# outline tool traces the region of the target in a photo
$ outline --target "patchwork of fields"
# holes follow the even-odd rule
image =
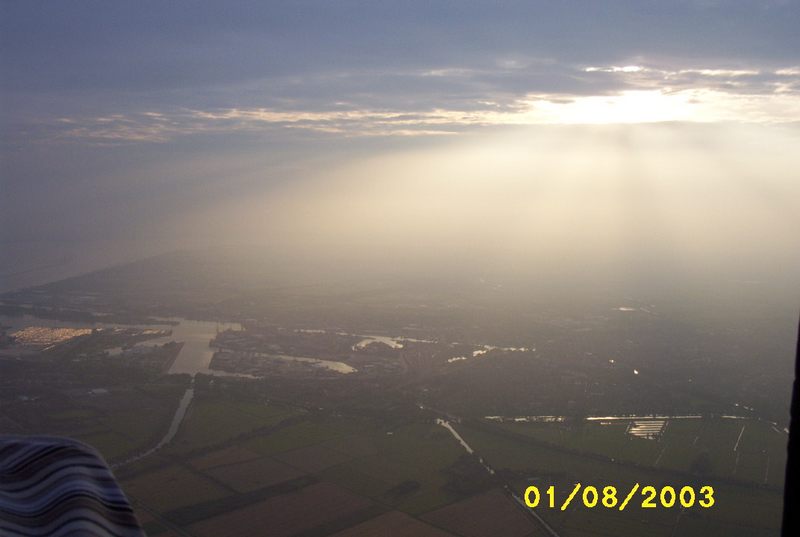
[[[768,456],[776,468],[782,468],[780,434],[763,422],[734,420],[670,420],[658,439],[648,440],[627,434],[627,424],[497,423],[474,421],[455,424],[460,434],[498,473],[491,477],[472,459],[444,428],[437,426],[427,414],[392,420],[337,415],[337,413],[199,394],[173,443],[153,456],[120,469],[122,484],[134,503],[149,536],[334,535],[344,537],[375,535],[438,537],[524,537],[545,534],[534,518],[511,499],[504,485],[519,494],[531,482],[565,490],[578,481],[624,487],[636,482],[676,486],[708,480],[717,490],[717,507],[707,510],[591,510],[580,507],[537,511],[563,536],[680,535],[776,535],[780,511],[780,472],[766,473],[763,464]],[[712,462],[705,476],[690,473],[691,466],[704,453]]]
[[[714,418],[674,418],[665,420],[650,420],[654,422],[664,422],[660,434],[651,439],[639,437],[631,433],[633,423],[640,427],[649,420],[627,420],[588,421],[569,425],[561,423],[505,422],[498,426],[502,429],[579,453],[597,454],[643,466],[686,472],[697,470],[712,477],[783,488],[787,435],[768,422],[752,419]]]
[[[149,535],[169,535],[176,533],[202,536],[251,535],[329,535],[355,536],[378,534],[441,537],[462,535],[463,513],[476,510],[486,527],[514,530],[509,535],[533,535],[537,526],[506,494],[496,491],[472,499],[451,484],[462,477],[464,452],[448,433],[430,420],[396,422],[392,427],[372,420],[305,411],[274,404],[231,401],[199,396],[194,402],[173,444],[151,457],[118,470],[124,489],[134,502]],[[480,529],[481,535],[496,535]]]
[[[779,535],[782,507],[782,487],[763,483],[763,475],[753,471],[743,472],[741,462],[736,468],[734,447],[750,455],[772,453],[776,460],[775,481],[782,482],[784,463],[780,458],[781,448],[785,458],[785,440],[767,424],[754,420],[697,420],[682,422],[670,432],[671,424],[659,441],[637,438],[628,434],[624,423],[609,425],[582,423],[570,426],[554,423],[495,424],[476,422],[460,425],[459,431],[468,443],[513,484],[512,488],[522,492],[529,483],[545,487],[554,485],[563,499],[576,483],[598,486],[612,485],[626,492],[636,483],[658,487],[669,485],[677,490],[686,485],[697,487],[707,483],[714,487],[716,503],[711,509],[641,509],[641,499],[623,512],[602,508],[587,509],[575,502],[564,513],[557,509],[539,511],[552,525],[570,536],[672,535]],[[691,472],[691,465],[699,457],[710,461],[707,468]],[[774,437],[771,444],[758,434],[767,434],[767,428]],[[744,425],[745,431],[735,446]],[[747,437],[748,427],[753,434]],[[755,447],[761,438],[760,449]]]

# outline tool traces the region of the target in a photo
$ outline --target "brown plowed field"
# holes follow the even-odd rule
[[[426,514],[422,518],[434,524],[466,537],[523,537],[533,534],[538,528],[533,521],[520,510],[507,495],[498,490],[494,490],[484,494],[467,499]]]
[[[236,446],[226,448],[209,453],[191,460],[190,464],[195,468],[199,470],[203,470],[218,466],[242,462],[260,457],[260,455],[248,449]]]
[[[398,511],[391,511],[335,534],[331,537],[452,537],[452,534],[436,528]]]
[[[301,475],[300,471],[270,458],[261,458],[229,465],[219,466],[206,471],[205,473],[224,483],[239,493],[247,492],[292,479]]]
[[[339,452],[317,445],[297,449],[275,455],[275,458],[292,466],[300,469],[306,472],[316,472],[335,465],[351,460],[351,457]]]
[[[240,537],[255,536],[286,537],[353,514],[372,505],[368,499],[352,494],[333,484],[323,482],[305,488],[299,491],[273,497],[261,502],[192,525],[188,528],[193,534],[203,537]]]

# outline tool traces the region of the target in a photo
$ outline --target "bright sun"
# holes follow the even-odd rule
[[[585,124],[638,123],[696,120],[698,115],[697,102],[693,102],[692,96],[685,93],[666,93],[660,90],[640,90],[638,91],[625,91],[615,95],[577,97],[568,101],[537,99],[528,101],[529,109],[526,114],[527,119],[539,123]]]

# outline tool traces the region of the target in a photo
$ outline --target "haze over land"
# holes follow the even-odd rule
[[[436,2],[0,2],[0,433],[66,435],[92,444],[110,461],[148,534],[242,535],[256,527],[282,535],[402,535],[458,536],[603,535],[775,535],[779,529],[788,411],[800,294],[800,5],[788,1]],[[642,511],[521,509],[519,496],[531,482],[567,491],[576,483],[716,486],[719,508]]]
[[[421,5],[409,10],[387,5],[241,4],[223,9],[213,3],[161,6],[156,12],[133,5],[50,6],[46,9],[11,3],[3,4],[3,244],[13,255],[3,257],[3,289],[13,288],[174,249],[229,243],[253,245],[267,253],[298,254],[298,264],[369,267],[414,272],[515,272],[534,281],[542,271],[565,277],[578,271],[637,280],[721,278],[788,283],[800,266],[795,228],[800,197],[796,173],[799,66],[795,4],[780,2],[686,2],[640,8],[636,2],[613,2],[604,7],[565,3],[513,4],[499,10],[482,3]]]

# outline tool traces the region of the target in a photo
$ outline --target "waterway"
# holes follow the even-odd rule
[[[215,350],[209,344],[218,332],[228,329],[240,330],[242,326],[238,323],[222,323],[203,321],[195,321],[177,317],[173,318],[163,318],[158,320],[165,321],[165,325],[150,325],[107,323],[85,323],[43,319],[27,314],[20,317],[0,316],[0,325],[10,327],[10,332],[30,326],[40,326],[54,328],[155,328],[171,330],[171,335],[148,340],[138,345],[159,345],[172,341],[183,342],[184,344],[169,371],[170,374],[188,374],[193,375],[200,373],[212,375],[229,376],[234,374],[208,369]],[[109,349],[112,355],[121,352],[119,348]],[[166,321],[179,323],[174,325],[166,324]]]
[[[149,341],[148,344],[161,344],[171,341],[185,342],[169,371],[170,374],[187,374],[194,375],[198,373],[226,376],[231,376],[232,374],[209,369],[209,365],[215,351],[210,345],[210,341],[220,332],[228,329],[241,330],[241,325],[237,323],[220,323],[204,321],[196,321],[179,318],[161,319],[180,323],[171,327],[173,335]]]
[[[348,374],[356,372],[357,370],[344,362],[328,360],[323,360],[315,358],[295,356],[263,353],[254,353],[255,355],[264,357],[269,359],[287,362],[300,362],[309,363],[317,367],[337,372],[343,374]]]
[[[477,456],[480,463],[489,474],[495,475],[495,470],[479,456],[447,420],[436,418],[435,423],[447,429],[465,450],[468,454]],[[517,494],[513,492],[509,485],[505,483],[504,488],[510,495],[515,502],[521,507],[523,511],[534,518],[551,537],[561,537],[535,510],[528,508],[523,500]]]
[[[448,430],[464,449],[467,453],[471,455],[475,453],[473,449],[454,428],[448,421],[437,417],[435,421],[437,425],[441,426]],[[489,474],[494,475],[496,471],[488,465],[481,457],[477,457],[480,463]]]
[[[192,382],[180,400],[179,405],[174,415],[169,428],[167,432],[157,444],[151,448],[128,459],[118,464],[114,465],[114,468],[130,464],[154,453],[172,441],[176,435],[192,401],[194,396],[194,378]]]

